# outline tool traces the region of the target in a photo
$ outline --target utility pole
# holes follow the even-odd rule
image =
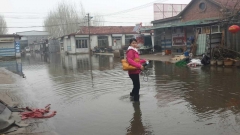
[[[89,57],[90,67],[91,75],[92,83],[92,87],[94,87],[93,80],[92,66],[92,61],[91,57],[92,59],[91,54],[91,44],[90,31],[90,18],[89,13],[87,14],[88,20],[88,27],[89,39],[88,37],[89,43],[89,47],[88,45],[89,49]]]
[[[91,54],[91,43],[90,39],[91,41],[90,36],[90,18],[89,13],[87,14],[88,20],[88,26],[89,40],[89,54]]]

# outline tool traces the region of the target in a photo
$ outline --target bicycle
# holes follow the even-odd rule
[[[141,74],[143,75],[143,79],[146,83],[148,81],[148,77],[150,73],[149,68],[149,64],[151,63],[146,62],[148,63],[143,64],[144,69],[141,71]]]

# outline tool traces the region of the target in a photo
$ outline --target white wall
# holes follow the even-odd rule
[[[67,50],[67,46],[68,40],[67,42],[68,39],[64,37],[63,42],[64,52],[68,51]]]
[[[111,35],[108,35],[108,38],[109,46],[113,46],[113,42],[112,37]]]
[[[80,53],[84,54],[89,52],[89,48],[78,48],[80,49],[76,49],[76,53]]]
[[[97,46],[98,46],[98,36],[96,35],[91,35],[91,49],[92,49]]]
[[[21,40],[28,40],[28,38],[26,37],[21,37]]]
[[[126,45],[125,44],[125,34],[123,34],[122,37],[122,46]]]
[[[64,51],[69,53],[72,54],[83,53],[87,53],[89,52],[89,48],[78,48],[80,49],[76,48],[76,40],[75,36],[70,36],[70,38],[68,38],[66,37],[68,36],[64,37],[63,41],[64,47]],[[72,47],[71,48],[70,52],[69,50],[68,52],[68,46]],[[88,37],[82,37],[80,38],[84,38],[88,39]]]
[[[76,50],[76,45],[75,36],[70,36],[70,40],[68,41],[71,43],[69,43],[71,47],[71,49],[70,53],[76,54],[74,53],[78,52]]]
[[[67,38],[67,43],[66,41],[67,47],[67,52],[71,52],[72,48],[71,47],[70,38]],[[70,50],[69,48],[70,46]]]

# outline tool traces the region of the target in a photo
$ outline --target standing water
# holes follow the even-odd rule
[[[176,67],[174,64],[154,61],[148,78],[148,82],[143,81],[141,76],[140,102],[134,102],[130,100],[129,92],[132,90],[132,83],[128,76],[127,72],[122,71],[120,60],[111,56],[95,55],[91,57],[91,64],[89,55],[76,55],[62,56],[59,54],[42,55],[38,54],[31,54],[22,58],[22,70],[26,77],[24,81],[24,92],[31,93],[31,99],[23,96],[25,104],[30,104],[35,101],[41,107],[50,103],[53,110],[57,110],[57,115],[49,120],[51,125],[55,131],[61,135],[124,135],[140,135],[144,134],[151,135],[203,135],[207,134],[216,135],[236,135],[240,134],[240,82],[240,74],[239,69],[218,67],[204,67],[196,69],[191,69],[187,67]]]

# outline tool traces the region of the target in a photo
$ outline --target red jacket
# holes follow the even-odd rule
[[[135,70],[128,71],[129,74],[138,74],[142,71],[140,70],[142,65],[143,64],[147,61],[140,59],[139,54],[139,53],[132,49],[128,50],[127,50],[126,54],[127,54],[126,58],[129,64],[139,69]],[[135,60],[138,59],[140,60],[137,62],[133,60]]]

